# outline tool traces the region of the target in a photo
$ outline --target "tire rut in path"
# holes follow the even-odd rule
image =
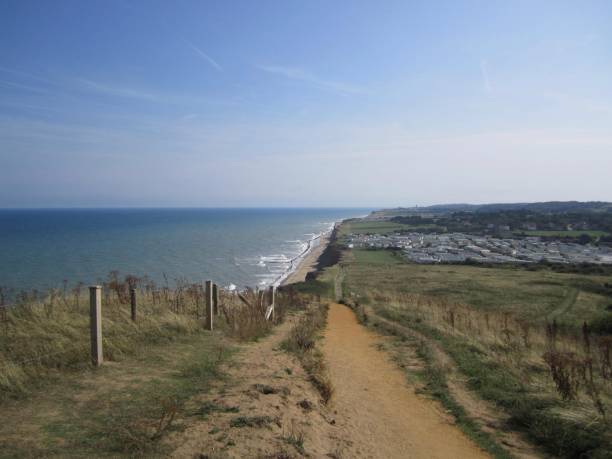
[[[340,304],[332,303],[329,310],[328,323],[324,336],[323,350],[335,391],[330,408],[337,413],[339,436],[346,440],[345,456],[350,457],[379,458],[483,458],[490,457],[463,434],[441,410],[436,402],[417,396],[408,385],[404,374],[389,359],[387,355],[376,347],[382,340],[358,323],[352,310]]]

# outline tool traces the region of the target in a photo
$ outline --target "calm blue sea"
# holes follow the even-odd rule
[[[368,214],[369,209],[106,209],[0,210],[0,286],[20,290],[59,288],[66,279],[71,286],[80,281],[89,284],[104,280],[111,270],[119,270],[122,274],[146,275],[158,282],[162,282],[165,274],[171,282],[179,277],[194,282],[210,278],[222,285],[253,286],[272,283],[291,268],[290,260],[302,252],[313,235],[326,231],[336,220]]]

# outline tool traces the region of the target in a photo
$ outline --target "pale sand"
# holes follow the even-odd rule
[[[313,248],[301,261],[295,271],[290,274],[282,283],[282,286],[305,281],[308,273],[316,270],[318,259],[327,247],[329,243],[331,232],[327,232],[320,237],[319,245]]]

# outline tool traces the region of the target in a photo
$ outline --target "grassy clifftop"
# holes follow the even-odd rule
[[[0,403],[7,420],[0,428],[0,457],[155,457],[166,453],[163,439],[190,415],[186,405],[194,395],[205,393],[224,379],[218,366],[232,356],[232,349],[241,342],[248,342],[262,337],[283,320],[284,312],[290,305],[300,305],[300,299],[293,293],[278,292],[275,311],[275,321],[266,321],[263,314],[266,304],[258,292],[242,293],[249,305],[230,294],[221,292],[220,314],[215,317],[215,331],[205,330],[203,289],[199,284],[180,284],[175,288],[159,287],[128,277],[122,281],[114,274],[105,285],[102,306],[102,331],[105,363],[97,369],[90,365],[89,306],[85,292],[66,293],[53,291],[45,295],[21,295],[16,304],[5,311],[4,321],[0,325]],[[137,318],[132,322],[130,315],[129,286],[137,287]]]
[[[426,370],[420,374],[432,392],[468,427],[477,425],[449,388],[452,367],[467,380],[467,390],[494,405],[504,413],[505,429],[516,429],[527,434],[535,444],[560,457],[609,457],[612,432],[609,422],[612,406],[610,351],[612,346],[612,336],[592,333],[588,324],[608,316],[612,298],[607,277],[537,271],[514,270],[465,266],[426,266],[409,264],[391,251],[354,250],[345,252],[341,263],[344,299],[354,306],[371,325],[413,343],[412,351],[425,361]],[[441,352],[449,357],[452,365],[439,360]]]

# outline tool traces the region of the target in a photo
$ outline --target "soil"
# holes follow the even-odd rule
[[[169,443],[174,446],[173,458],[238,458],[325,457],[334,451],[334,432],[328,412],[320,401],[320,397],[296,358],[281,349],[281,343],[300,315],[290,317],[269,336],[254,343],[245,345],[232,361],[232,365],[223,370],[226,374],[225,381],[206,395],[192,401],[194,413],[204,406],[216,406],[207,416],[192,416],[186,428],[169,439]]]
[[[280,349],[280,345],[298,317],[290,318],[270,336],[254,344],[245,345],[227,370],[227,382],[193,402],[194,413],[201,406],[216,406],[206,416],[194,417],[182,432],[176,433],[169,441],[174,447],[173,458],[274,458],[285,457],[378,458],[483,458],[488,457],[457,428],[436,402],[417,395],[408,383],[404,374],[380,347],[384,340],[359,324],[351,310],[334,302],[330,307],[327,327],[324,332],[321,347],[334,384],[334,394],[327,406],[323,403],[296,358]]]
[[[413,388],[409,387],[404,374],[380,347],[384,340],[359,324],[353,312],[348,307],[333,303],[330,307],[323,349],[335,390],[334,396],[329,408],[335,411],[339,435],[345,442],[345,457],[387,458],[447,458],[451,457],[472,458],[489,457],[467,438],[452,422],[436,402],[416,395]]]

